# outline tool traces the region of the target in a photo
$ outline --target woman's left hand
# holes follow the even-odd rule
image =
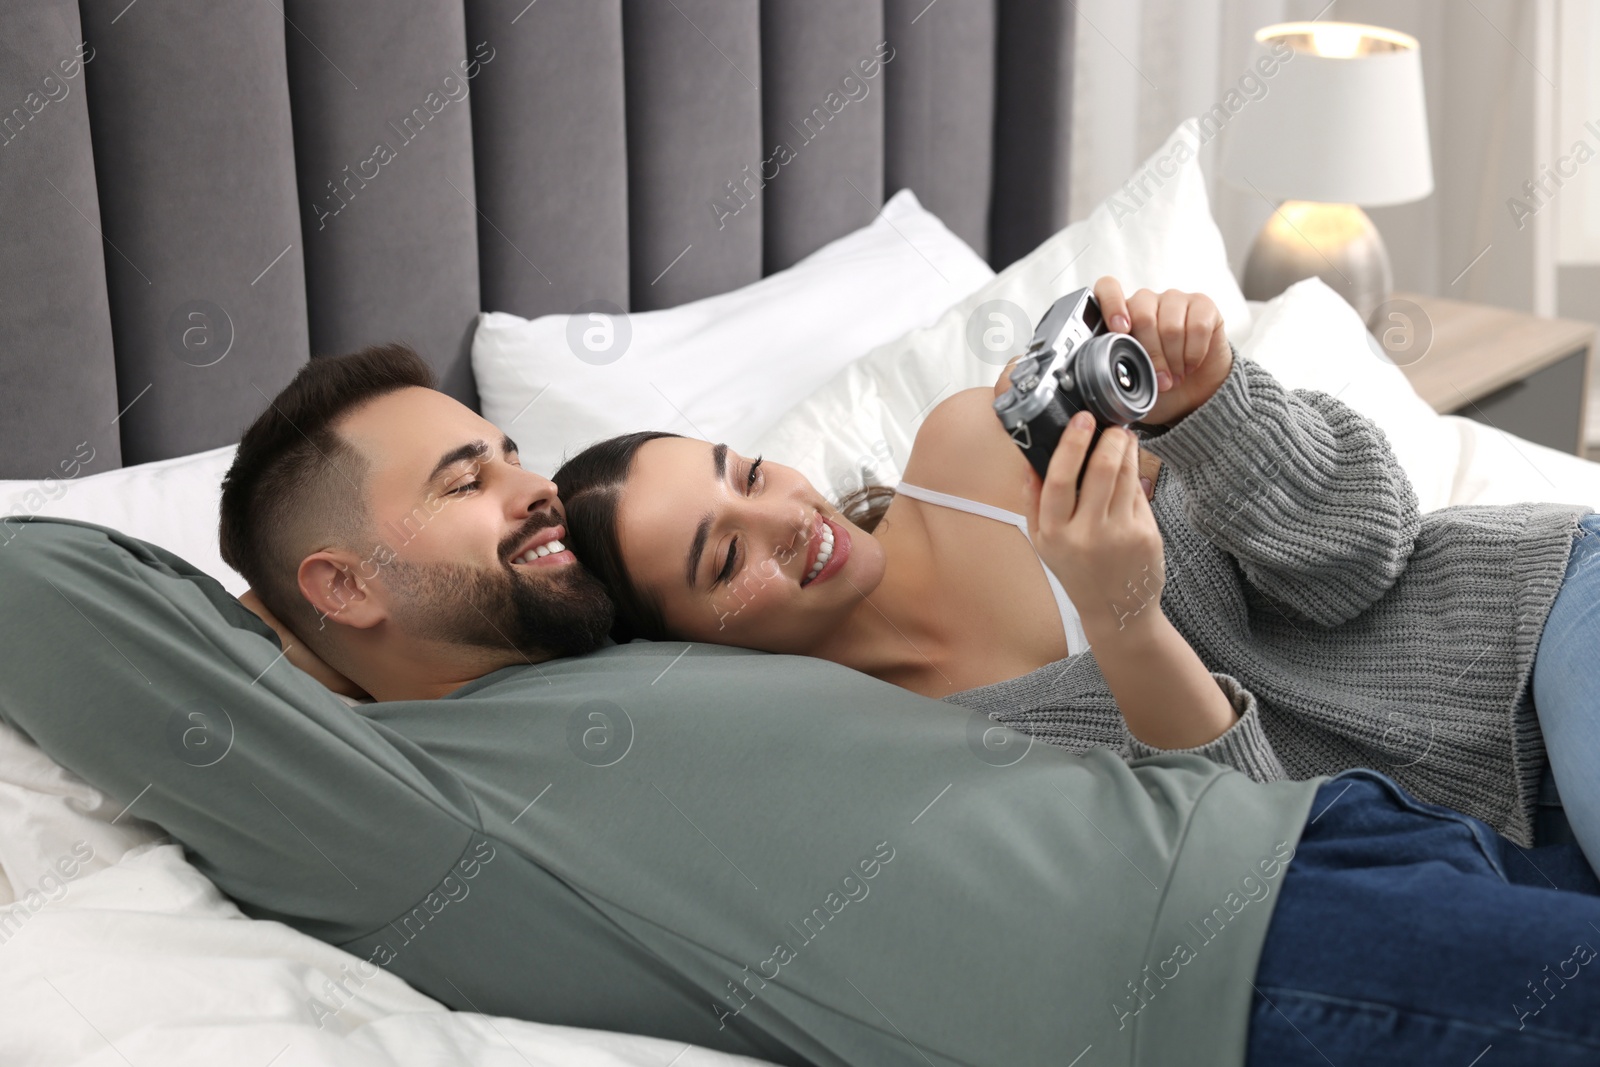
[[[1132,621],[1144,622],[1161,614],[1159,599],[1165,579],[1163,546],[1159,528],[1139,483],[1139,453],[1133,433],[1121,428],[1108,428],[1090,452],[1095,421],[1084,411],[1073,416],[1057,447],[1044,480],[1035,479],[1029,518],[1037,552],[1058,578],[1079,613],[1091,644],[1121,637]],[[1079,469],[1085,469],[1081,487],[1077,485]],[[1147,615],[1142,609],[1153,604],[1157,606]]]
[[[1127,429],[1108,428],[1090,453],[1093,419],[1081,411],[1070,421],[1029,511],[1037,551],[1058,577],[1079,613],[1096,662],[1133,737],[1159,749],[1184,749],[1209,744],[1233,726],[1238,718],[1229,699],[1195,651],[1165,615],[1159,603],[1165,580],[1162,539],[1149,504],[1139,490],[1136,440]],[[1075,489],[1077,473],[1087,463],[1081,493]]]
[[[1208,296],[1171,290],[1158,294],[1145,288],[1126,298],[1117,279],[1105,276],[1095,283],[1094,293],[1105,322],[1112,331],[1131,334],[1148,352],[1157,370],[1158,400],[1144,422],[1159,425],[1172,424],[1200,406],[1216,392],[1232,368],[1232,355],[1219,310]]]

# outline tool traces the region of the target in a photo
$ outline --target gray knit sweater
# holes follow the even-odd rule
[[[1362,765],[1383,771],[1419,797],[1481,818],[1520,844],[1531,844],[1533,808],[1545,759],[1531,697],[1531,671],[1543,625],[1562,581],[1577,520],[1587,509],[1551,504],[1450,508],[1420,516],[1414,491],[1378,427],[1327,393],[1286,390],[1267,370],[1238,357],[1219,392],[1172,428],[1145,434],[1142,446],[1163,460],[1151,503],[1165,541],[1166,579],[1160,606],[1218,678],[1241,714],[1236,726],[1197,752],[1262,779],[1312,777]],[[1011,680],[957,694],[949,699],[1054,744],[1076,750],[1107,746],[1134,757],[1155,752],[1129,735],[1091,650]],[[1140,606],[1132,587],[1126,603],[1076,605],[1081,612],[1127,612]]]

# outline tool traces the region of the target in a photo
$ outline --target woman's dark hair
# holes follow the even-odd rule
[[[896,496],[894,488],[876,484],[867,484],[844,495],[837,505],[839,511],[853,524],[869,533],[874,533]]]
[[[635,585],[624,564],[617,533],[618,504],[638,450],[649,441],[682,436],[660,431],[642,431],[616,436],[587,447],[563,463],[553,476],[566,516],[566,545],[574,551],[579,561],[605,585],[617,607],[611,637],[619,643],[638,638],[653,640],[670,640],[660,606]]]
[[[672,640],[659,604],[636,586],[624,563],[617,532],[618,506],[637,452],[650,441],[682,435],[658,431],[643,431],[620,435],[589,446],[563,463],[553,477],[567,517],[565,544],[573,550],[582,564],[607,587],[617,608],[611,637],[619,643],[634,639]],[[894,490],[878,485],[867,485],[852,492],[839,502],[839,509],[852,523],[869,532],[875,529],[894,497]]]

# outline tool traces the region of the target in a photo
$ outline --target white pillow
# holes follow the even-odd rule
[[[661,428],[724,442],[744,451],[787,409],[872,348],[913,328],[929,323],[954,302],[995,276],[985,262],[920,204],[908,189],[891,198],[876,221],[823,247],[794,266],[737,290],[666,310],[637,313],[558,314],[530,320],[498,311],[480,315],[471,352],[484,417],[516,439],[524,466],[548,474],[579,447],[622,432]]]
[[[217,537],[222,479],[233,459],[235,444],[200,453],[98,473],[34,481],[0,481],[0,515],[36,515],[75,519],[106,526],[168,549],[216,579],[235,597],[249,587],[242,577],[222,561]],[[94,469],[94,458],[89,454],[77,457],[78,466],[64,470],[64,475]],[[14,528],[18,537],[29,536],[25,527]]]
[[[1005,362],[1026,343],[1033,325],[1056,298],[1108,274],[1117,277],[1127,290],[1174,288],[1207,293],[1217,303],[1229,331],[1243,336],[1250,326],[1250,312],[1228,265],[1225,245],[1210,213],[1204,178],[1193,150],[1192,119],[1179,127],[1136,173],[1129,185],[1099,205],[1086,219],[1066,227],[940,316],[937,322],[883,345],[849,366],[777,422],[752,450],[801,470],[823,493],[836,497],[867,482],[894,485],[908,456],[918,425],[938,401],[963,388],[992,385]]]
[[[1402,370],[1380,354],[1382,350],[1352,306],[1318,278],[1298,282],[1261,309],[1241,352],[1274,374],[1287,387],[1325,391],[1374,421],[1385,431],[1394,454],[1414,485],[1422,512],[1432,511],[1451,503],[1461,450],[1459,433],[1416,394]]]

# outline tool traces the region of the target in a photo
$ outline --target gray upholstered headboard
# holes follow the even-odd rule
[[[80,0],[6,0],[0,8],[0,478],[58,477],[86,441],[96,450],[89,473],[229,444],[306,359],[399,337],[434,363],[448,392],[475,403],[468,344],[479,309],[538,316],[602,299],[634,311],[666,307],[741,286],[870,221],[886,195],[905,186],[999,268],[1065,223],[1072,0]]]

